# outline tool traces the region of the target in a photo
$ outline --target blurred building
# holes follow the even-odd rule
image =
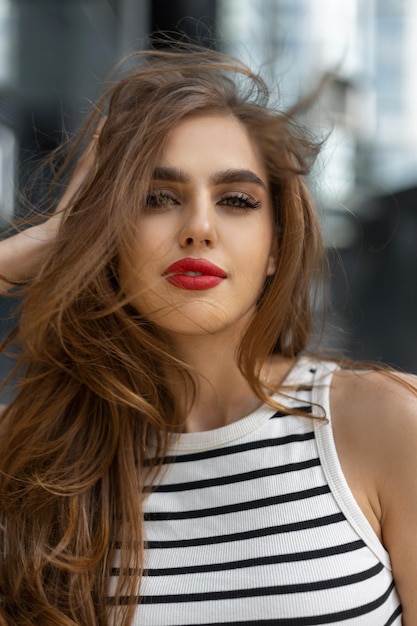
[[[355,358],[380,359],[417,373],[417,130],[417,75],[414,68],[417,55],[417,3],[413,0],[346,0],[342,3],[331,0],[219,0],[221,38],[227,50],[243,58],[261,71],[267,82],[278,81],[283,106],[288,106],[310,92],[327,72],[334,78],[322,95],[309,120],[319,135],[328,137],[311,177],[311,187],[322,213],[326,245],[333,249],[329,340]]]

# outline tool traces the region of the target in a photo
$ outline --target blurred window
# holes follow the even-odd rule
[[[14,210],[14,194],[15,172],[17,144],[16,135],[12,129],[3,124],[0,124],[0,215],[0,225],[6,225],[8,220],[13,216]]]
[[[13,52],[15,42],[14,13],[11,0],[0,0],[0,85],[9,84],[12,80],[14,73],[14,56]]]

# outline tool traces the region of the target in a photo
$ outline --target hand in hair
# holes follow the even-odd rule
[[[55,240],[67,208],[94,163],[95,150],[100,131],[105,121],[104,117],[92,135],[91,141],[77,162],[71,179],[52,216],[42,223],[23,230],[17,234],[0,241],[0,293],[5,293],[13,286],[21,285],[34,278],[41,267],[51,245]]]

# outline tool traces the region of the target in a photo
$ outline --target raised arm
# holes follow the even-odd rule
[[[59,223],[55,217],[48,220],[44,223],[30,228],[6,239],[0,242],[0,293],[5,293],[17,282],[25,281],[33,277],[42,263],[44,256],[55,236]]]
[[[5,293],[16,283],[27,281],[35,276],[57,235],[62,218],[65,213],[65,209],[84,180],[94,161],[95,146],[98,135],[97,131],[93,136],[93,139],[77,163],[72,177],[66,190],[58,204],[54,215],[41,224],[29,228],[0,242],[0,293]]]

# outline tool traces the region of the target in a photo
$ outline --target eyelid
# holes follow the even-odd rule
[[[220,198],[225,197],[238,197],[252,199],[250,200],[256,201],[256,198],[251,194],[245,191],[239,190],[228,190],[230,191],[226,191],[221,194],[220,193]]]
[[[223,184],[218,186],[217,191],[219,195],[230,193],[234,194],[239,193],[245,194],[254,199],[260,199],[264,197],[266,193],[265,189],[259,185],[255,183],[244,181],[240,182],[235,182],[228,184]]]
[[[161,193],[171,194],[175,195],[176,192],[171,188],[165,184],[163,185],[153,185],[150,187],[148,192],[149,194],[154,193],[154,194]]]
[[[177,193],[170,189],[165,187],[153,187],[155,188],[150,188],[147,194],[147,197],[153,196],[156,197],[158,196],[172,199],[173,200],[177,201],[179,200],[178,195]]]

